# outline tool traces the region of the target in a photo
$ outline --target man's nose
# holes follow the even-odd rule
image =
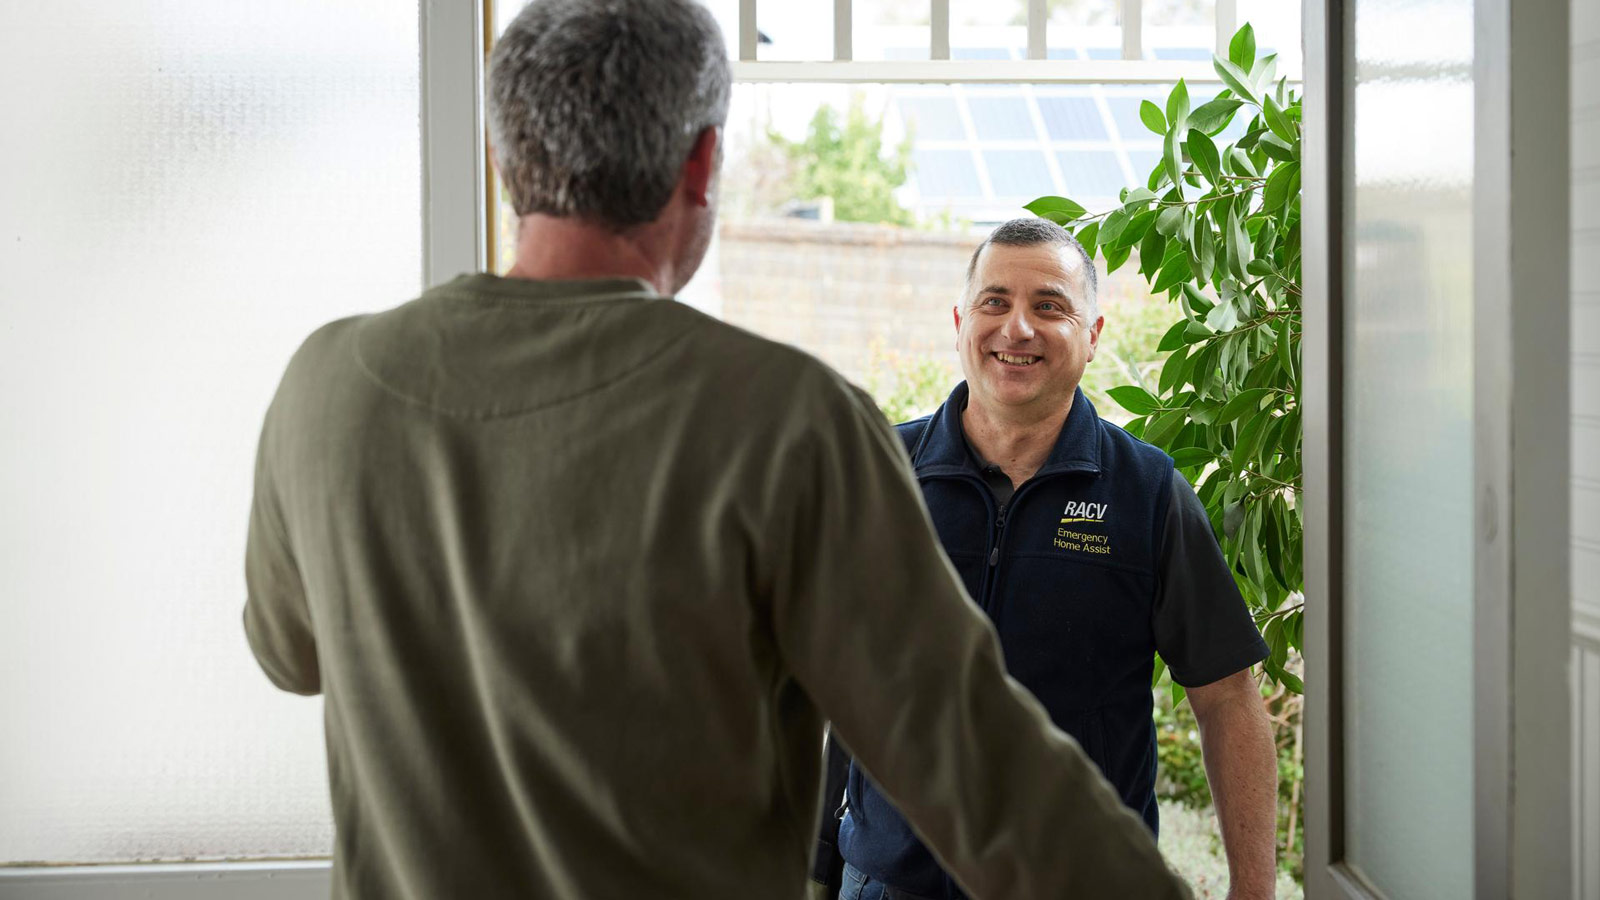
[[[1015,307],[1006,318],[1002,330],[1003,337],[1010,341],[1028,341],[1034,336],[1034,330],[1025,309]]]

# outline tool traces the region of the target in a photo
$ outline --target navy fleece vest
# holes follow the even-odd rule
[[[971,595],[995,623],[1010,673],[1044,704],[1055,723],[1078,741],[1133,810],[1157,831],[1155,734],[1152,719],[1153,616],[1160,536],[1171,495],[1172,459],[1100,418],[1080,389],[1055,447],[1040,471],[1019,488],[1002,515],[968,450],[959,420],[968,392],[964,382],[932,416],[899,426],[942,543]],[[897,811],[858,768],[852,767],[847,788],[848,812],[839,832],[843,858],[870,876],[896,888],[929,897],[956,896],[954,886]]]

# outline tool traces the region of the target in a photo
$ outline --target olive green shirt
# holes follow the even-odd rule
[[[334,322],[313,334],[295,355],[264,421],[248,540],[246,630],[261,667],[281,689],[323,696],[335,829],[334,896],[354,898],[801,898],[818,805],[821,734],[825,718],[975,898],[1180,897],[1147,832],[1034,700],[1005,676],[994,632],[964,592],[938,545],[899,443],[869,399],[816,360],[658,297],[640,281],[534,282],[467,275],[391,311]]]

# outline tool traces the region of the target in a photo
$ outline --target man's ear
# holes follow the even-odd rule
[[[700,131],[683,166],[682,183],[690,201],[698,206],[705,207],[710,205],[710,187],[715,177],[719,158],[719,147],[721,139],[721,130],[713,126]]]
[[[957,342],[957,349],[959,353],[959,335],[961,324],[961,310],[959,302],[952,309],[955,330],[958,337]]]
[[[1089,353],[1086,362],[1093,360],[1098,346],[1098,340],[1105,322],[1104,315],[1098,315],[1089,332]]]

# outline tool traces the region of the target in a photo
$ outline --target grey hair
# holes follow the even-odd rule
[[[694,0],[534,0],[521,11],[496,43],[489,66],[489,131],[500,171],[518,216],[537,213],[588,220],[619,230],[654,220],[669,200],[696,139],[705,129],[726,123],[732,79],[721,32],[710,11]]]
[[[1076,251],[1082,262],[1089,309],[1098,309],[1096,268],[1092,259],[1079,241],[1062,227],[1044,218],[1032,217],[1021,217],[1004,222],[982,241],[972,255],[967,271],[966,286],[970,294],[979,258],[985,248],[992,244],[1007,246],[1029,246],[1048,245],[1054,247],[1069,247]]]

